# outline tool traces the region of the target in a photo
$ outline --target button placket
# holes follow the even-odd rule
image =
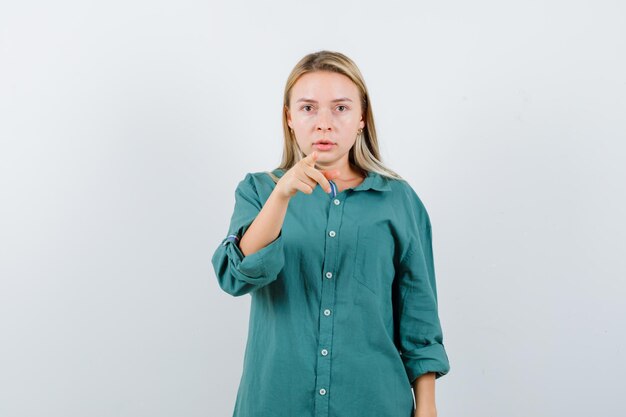
[[[334,319],[334,307],[336,296],[336,279],[337,275],[336,264],[338,257],[340,230],[343,211],[342,196],[331,196],[328,213],[327,229],[324,258],[323,273],[321,288],[318,352],[321,356],[316,365],[316,377],[317,393],[315,403],[315,417],[328,417],[331,386],[330,374],[331,370],[331,357],[329,353],[332,347],[332,343]]]

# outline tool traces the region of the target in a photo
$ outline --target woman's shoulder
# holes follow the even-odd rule
[[[247,191],[253,192],[260,196],[271,193],[280,177],[284,174],[284,171],[279,169],[273,169],[275,170],[261,171],[252,171],[246,172],[242,179],[238,182],[237,188]]]
[[[427,216],[427,210],[423,200],[420,195],[407,179],[403,178],[387,178],[389,184],[392,190],[393,190],[394,200],[398,205],[406,208],[412,212],[419,212]]]
[[[272,170],[258,171],[248,172],[247,175],[252,180],[265,183],[269,182],[274,183],[283,176],[286,170],[280,169],[274,169]]]
[[[379,174],[375,174],[381,177],[391,190],[393,195],[400,197],[404,197],[411,196],[414,194],[416,194],[409,181],[402,177],[396,177]]]
[[[250,182],[255,182],[267,180],[271,181],[273,176],[279,178],[283,175],[285,171],[281,169],[272,169],[274,170],[258,171],[251,171],[245,172],[241,181]]]

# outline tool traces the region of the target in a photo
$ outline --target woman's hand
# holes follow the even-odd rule
[[[321,171],[315,168],[315,163],[318,156],[317,150],[313,152],[298,162],[283,175],[277,183],[274,191],[286,198],[290,198],[299,191],[307,194],[311,194],[318,183],[329,193],[331,189],[328,179],[332,179],[339,176],[339,170],[327,171]]]

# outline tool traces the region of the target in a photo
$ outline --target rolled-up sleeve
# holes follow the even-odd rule
[[[412,222],[409,245],[405,255],[401,260],[397,271],[398,299],[395,305],[398,323],[398,334],[399,348],[405,368],[411,384],[418,377],[429,372],[434,372],[437,379],[448,373],[450,369],[449,361],[443,342],[443,335],[438,312],[438,305],[432,246],[432,234],[430,220],[420,200],[414,195],[416,215],[412,218]]]
[[[263,207],[254,184],[252,174],[248,173],[244,179],[239,183],[235,191],[235,205],[227,235],[221,242],[212,256],[212,264],[220,287],[229,294],[236,296],[247,294],[276,280],[285,263],[283,247],[282,232],[270,243],[256,252],[245,256],[238,245],[240,240]]]

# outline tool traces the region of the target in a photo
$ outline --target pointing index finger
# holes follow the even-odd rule
[[[313,151],[313,152],[306,156],[303,160],[306,164],[312,167],[316,166],[315,165],[315,161],[317,160],[317,151]]]

